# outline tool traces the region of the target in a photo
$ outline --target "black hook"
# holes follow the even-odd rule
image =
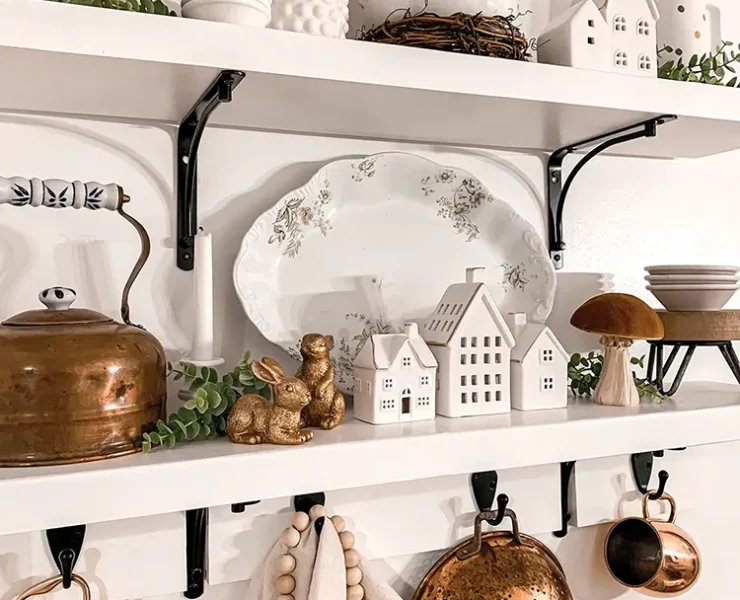
[[[631,455],[631,464],[634,480],[639,491],[643,494],[649,493],[649,486],[655,457],[664,457],[664,451],[660,451],[639,453]],[[669,475],[667,471],[662,470],[658,473],[659,483],[657,491],[650,494],[649,497],[652,500],[658,500],[664,494]],[[680,447],[674,450],[682,450]]]
[[[75,566],[80,555],[85,535],[86,529],[86,525],[77,525],[47,530],[46,534],[48,545],[54,561],[62,577],[63,588],[67,589],[71,588],[72,574]]]
[[[315,493],[306,494],[294,496],[293,503],[296,512],[302,512],[309,514],[311,508],[316,505],[326,506],[326,495],[322,492]],[[318,536],[320,536],[325,523],[325,517],[321,517],[315,520],[314,526]]]
[[[576,461],[567,461],[560,464],[561,504],[561,529],[552,534],[558,538],[563,538],[567,535],[569,523],[572,516],[569,511],[569,499],[570,485]]]
[[[496,471],[474,473],[471,477],[471,482],[473,493],[477,507],[480,512],[486,512],[492,510],[494,499],[496,499],[498,510],[496,519],[486,521],[492,526],[497,526],[503,521],[504,515],[509,499],[507,495],[501,494],[496,497],[496,493],[498,482],[498,476]]]
[[[187,587],[183,595],[189,599],[195,599],[203,595],[205,588],[206,562],[206,549],[209,512],[207,508],[186,510],[186,551]]]

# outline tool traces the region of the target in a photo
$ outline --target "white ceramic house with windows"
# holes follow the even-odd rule
[[[510,314],[505,318],[516,341],[511,356],[511,402],[512,408],[523,411],[563,408],[567,406],[567,392],[568,388],[567,375],[569,356],[550,328],[543,324],[529,323],[525,314]]]
[[[437,414],[449,417],[459,417],[505,413],[510,411],[510,357],[514,339],[490,292],[485,284],[485,268],[467,269],[465,283],[452,284],[448,287],[433,314],[424,325],[421,335],[429,346],[439,365],[437,376]]]
[[[431,419],[435,418],[435,411],[437,361],[419,333],[417,323],[406,324],[402,334],[373,334],[361,348],[354,362],[354,414],[356,418],[374,424],[382,424]]]
[[[648,77],[657,77],[657,25],[659,13],[655,0],[575,0],[567,10],[553,19],[538,39],[538,62],[588,69],[616,72]]]

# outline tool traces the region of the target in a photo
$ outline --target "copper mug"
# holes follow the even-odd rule
[[[667,521],[651,518],[648,507],[652,492],[648,492],[642,497],[643,518],[629,517],[617,522],[608,533],[605,544],[606,564],[612,576],[622,585],[636,589],[644,595],[652,597],[675,597],[687,592],[698,580],[701,569],[701,557],[696,544],[690,536],[675,524],[677,510],[675,500],[665,492],[659,499],[669,501],[671,512]]]

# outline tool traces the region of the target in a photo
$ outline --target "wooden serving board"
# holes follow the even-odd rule
[[[664,325],[665,335],[663,342],[679,341],[684,342],[725,341],[740,340],[740,310],[721,310],[723,311],[689,312],[657,311]]]

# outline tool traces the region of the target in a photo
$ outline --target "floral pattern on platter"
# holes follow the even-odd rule
[[[277,243],[280,247],[287,243],[282,253],[288,257],[296,257],[300,249],[306,234],[306,228],[314,227],[318,229],[325,238],[333,227],[325,212],[326,207],[332,199],[329,180],[327,178],[311,203],[307,204],[305,196],[298,196],[287,199],[283,207],[279,210],[273,225],[273,233],[269,239],[268,244]]]
[[[538,274],[531,274],[527,272],[526,264],[522,263],[516,265],[512,265],[508,263],[504,263],[500,266],[503,270],[501,285],[506,291],[513,290],[525,291],[527,285],[532,281],[538,278]]]
[[[426,197],[439,195],[435,199],[439,207],[437,215],[445,219],[451,219],[454,229],[460,234],[466,236],[468,243],[480,237],[480,229],[471,219],[471,212],[483,204],[492,202],[496,199],[484,188],[480,181],[471,177],[466,177],[457,185],[457,175],[451,169],[444,169],[432,176],[427,176],[421,180],[421,189]]]
[[[342,387],[352,392],[354,388],[354,360],[363,346],[372,335],[391,333],[395,330],[382,318],[376,318],[360,313],[350,313],[345,315],[346,320],[355,322],[361,328],[360,332],[349,339],[343,336],[340,340],[338,356],[334,359],[335,367],[335,378]]]
[[[374,156],[365,159],[358,163],[352,163],[351,168],[356,171],[352,176],[352,179],[357,182],[362,182],[366,177],[371,178],[375,176],[376,172],[375,167],[378,156]]]

